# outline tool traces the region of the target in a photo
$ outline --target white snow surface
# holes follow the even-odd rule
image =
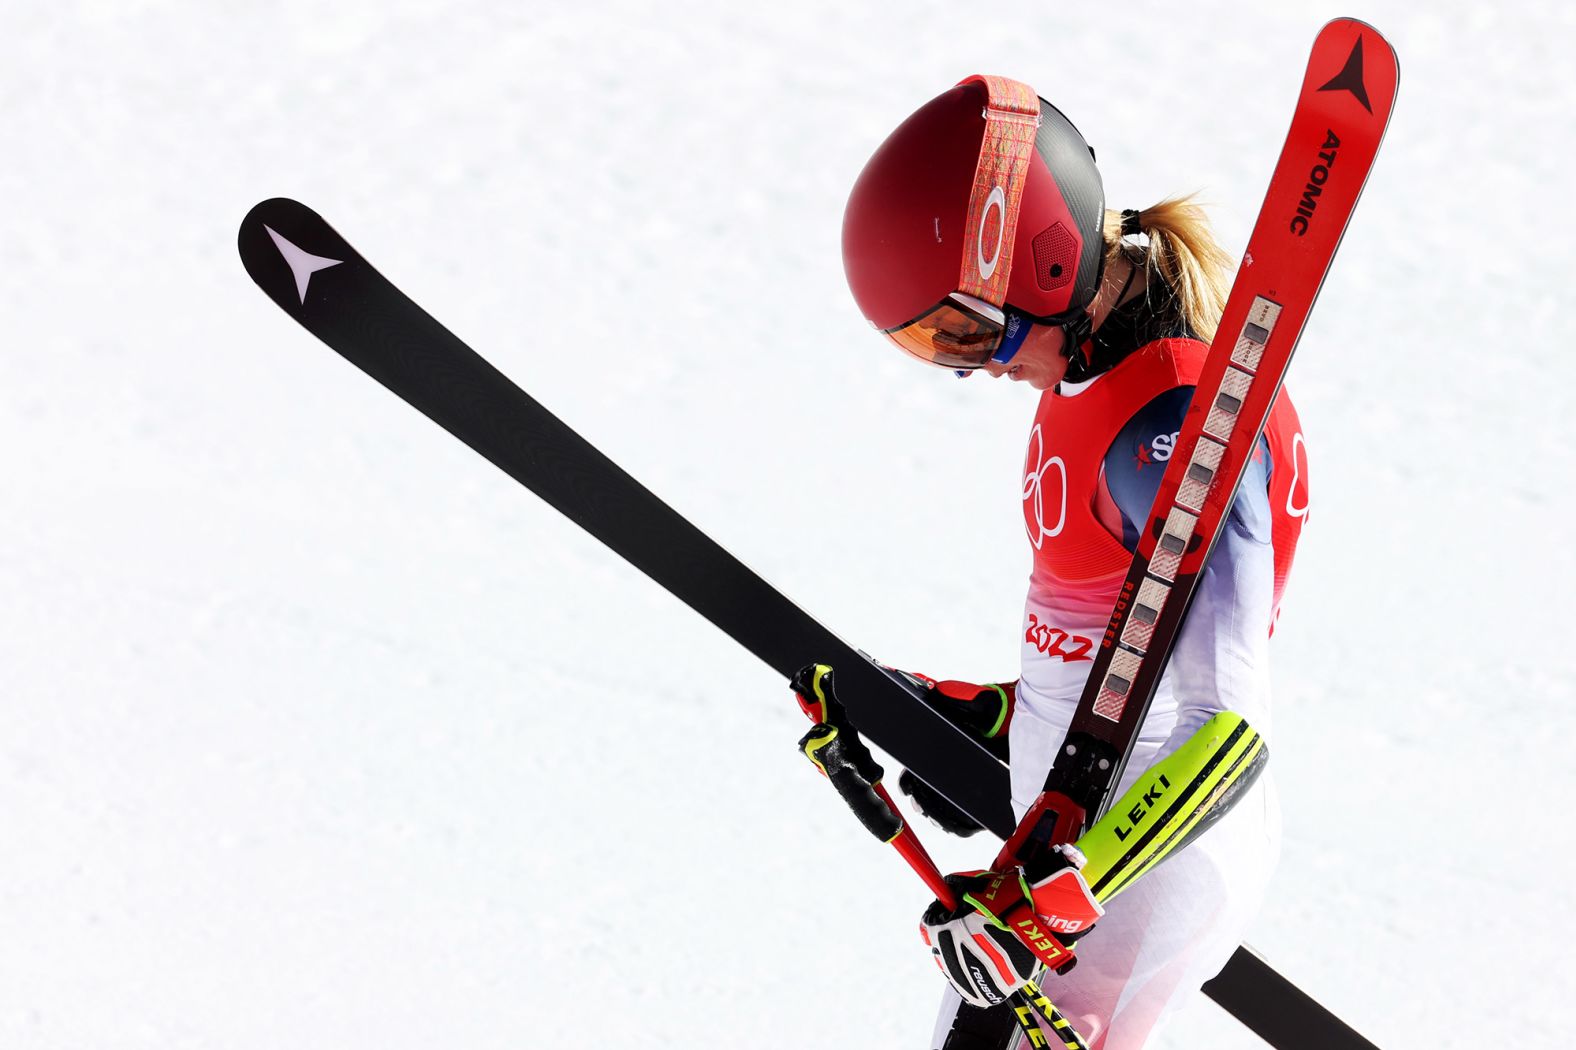
[[[564,519],[305,334],[255,289],[234,253],[236,224],[257,199],[293,195],[319,210],[394,282],[650,487],[844,636],[895,663],[954,677],[1011,677],[1028,559],[1016,494],[1032,399],[1024,389],[915,367],[867,331],[843,285],[838,232],[847,189],[878,140],[920,102],[974,71],[1021,77],[1065,109],[1097,147],[1113,207],[1201,190],[1227,246],[1241,250],[1283,137],[1310,40],[1326,18],[1354,14],[1384,29],[1402,56],[1401,96],[1387,142],[1302,343],[1290,380],[1313,451],[1315,505],[1275,645],[1276,750],[1288,845],[1251,943],[1383,1048],[1568,1045],[1576,650],[1562,621],[1575,579],[1572,554],[1573,242],[1564,225],[1576,93],[1576,15],[1556,2],[1287,4],[945,5],[384,2],[214,3],[9,3],[0,15],[5,350],[0,355],[0,654],[0,1047],[21,1048],[921,1047],[940,982],[913,929],[927,894],[895,856],[863,834],[793,748],[804,723],[777,676]],[[1253,1047],[1258,1040],[1203,1000],[1157,1046]],[[929,835],[952,868],[986,864],[995,844]]]

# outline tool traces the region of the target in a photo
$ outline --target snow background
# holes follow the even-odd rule
[[[912,930],[926,894],[893,856],[864,836],[793,750],[804,725],[777,679],[685,608],[310,338],[258,293],[235,258],[234,228],[255,200],[283,194],[311,203],[394,281],[620,463],[840,633],[894,662],[962,678],[1011,676],[1027,557],[1016,501],[1028,392],[913,367],[867,332],[843,286],[837,238],[845,193],[872,148],[905,114],[963,74],[988,70],[1028,79],[1096,143],[1114,207],[1202,190],[1226,245],[1241,250],[1286,126],[1309,41],[1326,18],[1350,13],[1383,28],[1402,55],[1402,93],[1386,146],[1309,327],[1291,381],[1312,447],[1315,506],[1276,645],[1278,779],[1288,828],[1284,861],[1250,940],[1287,975],[1386,1048],[1477,1046],[1487,1025],[1529,1049],[1564,1045],[1570,1017],[1571,715],[1576,659],[1564,630],[1528,630],[1576,584],[1562,521],[1572,513],[1573,243],[1560,224],[1576,92],[1576,15],[1555,2],[1307,5],[1126,3],[1117,19],[1016,3],[986,18],[942,5],[342,3],[13,3],[0,12],[1,286],[6,342],[0,365],[0,1045],[10,1048],[651,1047],[923,1046],[939,982]],[[1260,1045],[1204,1002],[1162,1047]],[[932,837],[947,865],[978,866],[995,845]]]

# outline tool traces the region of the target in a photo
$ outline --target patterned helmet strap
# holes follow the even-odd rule
[[[1034,90],[1026,84],[1002,77],[977,75],[961,80],[960,85],[976,83],[985,85],[989,97],[984,113],[986,124],[970,198],[964,233],[964,247],[958,290],[999,307],[1004,305],[1011,267],[1018,217],[1040,119],[1040,102]]]

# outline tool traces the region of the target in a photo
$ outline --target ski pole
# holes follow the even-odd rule
[[[947,908],[956,909],[961,902],[894,803],[881,781],[885,771],[877,764],[836,699],[832,684],[832,669],[825,665],[809,665],[797,672],[790,683],[801,708],[815,725],[799,742],[800,751],[822,772],[867,830],[893,847]],[[1044,994],[1035,982],[1029,981],[1011,996],[1010,1005],[1017,1024],[1035,1049],[1049,1046],[1047,1033],[1034,1015],[1037,1009],[1067,1050],[1088,1050],[1088,1046],[1069,1021]]]

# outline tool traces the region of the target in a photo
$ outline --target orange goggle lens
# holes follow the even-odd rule
[[[960,292],[954,292],[916,319],[882,333],[906,352],[932,365],[955,370],[977,369],[988,363],[1001,345],[1005,329],[1005,315],[1001,308]]]

